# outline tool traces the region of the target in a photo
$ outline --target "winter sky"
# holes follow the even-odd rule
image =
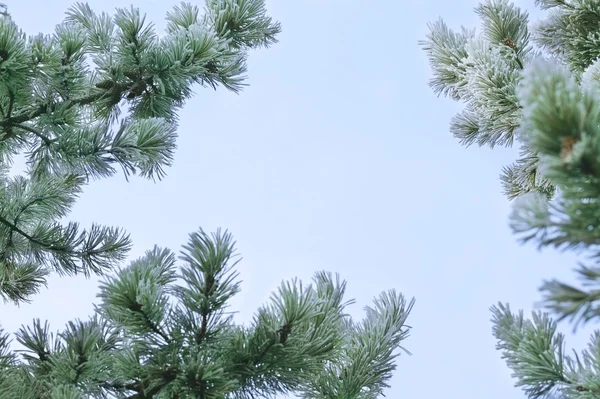
[[[318,270],[337,272],[348,281],[348,296],[357,300],[350,313],[357,318],[377,293],[392,287],[417,300],[408,324],[414,328],[404,346],[414,354],[401,356],[387,398],[514,399],[526,397],[514,384],[491,335],[489,307],[498,301],[509,301],[512,308],[530,311],[539,299],[537,289],[545,277],[571,278],[575,257],[519,244],[508,228],[509,201],[502,195],[498,177],[503,165],[513,162],[517,149],[462,148],[449,132],[449,120],[462,106],[443,98],[436,98],[427,85],[430,74],[425,54],[416,43],[427,33],[426,23],[442,16],[452,28],[479,25],[473,10],[476,0],[367,1],[349,0],[268,0],[269,13],[284,26],[278,45],[250,54],[248,88],[239,95],[199,88],[180,115],[179,139],[175,162],[164,182],[155,183],[135,178],[128,183],[120,176],[89,185],[70,217],[86,226],[93,222],[121,226],[130,232],[135,244],[131,257],[136,258],[155,244],[177,250],[187,241],[188,234],[201,227],[210,232],[221,226],[232,231],[244,260],[239,264],[243,287],[233,304],[240,321],[247,321],[283,279],[297,277],[308,280]],[[97,280],[55,277],[29,306],[1,305],[1,324],[11,332],[36,317],[49,320],[56,330],[72,318],[90,316],[97,291]],[[14,19],[26,33],[51,32],[73,0],[5,0]],[[166,12],[180,0],[89,0],[89,4],[99,12],[134,3],[163,31]],[[568,342],[580,348],[588,339],[583,331]],[[533,11],[533,0],[522,0],[518,3]]]

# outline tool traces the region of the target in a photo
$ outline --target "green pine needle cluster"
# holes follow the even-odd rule
[[[482,31],[479,35],[473,30],[464,28],[459,32],[453,32],[442,19],[430,25],[426,40],[420,42],[429,59],[433,75],[430,85],[436,94],[442,94],[465,104],[465,109],[452,119],[450,130],[462,145],[510,146],[519,141],[518,131],[522,114],[522,107],[517,96],[517,86],[521,80],[524,66],[537,56],[528,27],[528,14],[506,0],[495,0],[481,3],[475,11],[482,21]],[[518,161],[504,169],[502,179],[506,194],[512,199],[529,192],[538,192],[551,196],[554,191],[553,185],[537,173],[538,161],[536,152],[528,146],[522,146],[522,156]]]
[[[433,69],[432,89],[466,103],[466,110],[453,120],[451,130],[465,144],[507,145],[517,140],[523,149],[521,159],[505,170],[502,179],[509,197],[518,198],[511,216],[511,227],[523,242],[533,242],[539,246],[587,252],[589,260],[576,269],[583,284],[575,286],[554,280],[546,281],[541,288],[545,308],[560,320],[569,320],[575,326],[597,320],[600,313],[600,140],[600,0],[540,0],[535,3],[546,12],[543,19],[529,28],[527,14],[505,0],[486,0],[476,10],[483,22],[483,33],[477,36],[474,31],[451,32],[442,21],[432,25],[428,38],[423,43]],[[517,381],[529,398],[587,399],[600,397],[600,331],[592,335],[588,348],[580,353],[566,354],[563,334],[557,333],[557,324],[546,313],[536,312],[527,320],[522,313],[514,314],[506,304],[492,307],[494,331],[498,346]]]
[[[260,47],[267,47],[275,42],[281,26],[267,15],[264,0],[209,0],[202,11],[195,5],[183,3],[169,12],[167,32],[162,37],[136,8],[118,9],[114,15],[97,14],[87,4],[79,3],[69,9],[65,20],[51,34],[25,35],[7,13],[0,16],[0,297],[5,301],[26,302],[45,285],[47,275],[52,272],[68,275],[81,274],[102,274],[122,262],[131,245],[128,235],[119,228],[96,225],[84,230],[75,222],[63,222],[85,184],[92,180],[109,177],[121,171],[126,177],[136,175],[151,179],[161,179],[172,162],[177,138],[177,112],[191,95],[194,86],[223,87],[236,93],[244,87],[248,50]],[[15,155],[25,156],[27,169],[24,176],[10,177],[8,173]]]
[[[24,349],[19,357],[9,349],[9,335],[0,334],[0,397],[8,399],[66,398],[253,398],[292,394],[308,399],[372,399],[380,397],[395,368],[395,360],[410,329],[405,323],[414,303],[392,290],[382,293],[366,311],[366,318],[354,323],[344,312],[351,302],[344,299],[346,283],[330,273],[317,272],[311,284],[305,285],[296,280],[283,282],[268,303],[259,308],[249,325],[237,325],[227,304],[241,290],[235,266],[239,260],[230,233],[218,231],[210,235],[200,231],[191,235],[179,258],[167,249],[155,248],[116,273],[105,278],[101,284],[97,312],[90,320],[70,322],[63,331],[53,334],[48,324],[36,320],[32,326],[22,327],[16,334],[17,341]]]

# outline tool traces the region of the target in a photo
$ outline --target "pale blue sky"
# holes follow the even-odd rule
[[[155,244],[177,250],[199,226],[210,232],[220,226],[233,232],[244,260],[240,264],[244,291],[233,301],[241,322],[248,319],[282,279],[294,277],[309,279],[316,270],[339,272],[349,283],[348,295],[358,300],[351,309],[353,316],[362,317],[362,307],[383,289],[394,288],[418,300],[409,321],[414,330],[405,345],[414,355],[401,357],[387,397],[516,399],[525,397],[514,385],[491,336],[489,307],[499,300],[510,302],[513,308],[530,309],[539,298],[537,288],[544,277],[572,277],[573,257],[520,246],[507,227],[510,205],[502,194],[498,178],[502,165],[512,161],[515,150],[464,149],[448,132],[449,119],[462,107],[446,99],[437,99],[428,87],[429,65],[417,42],[426,34],[426,23],[442,16],[454,28],[479,24],[472,10],[477,1],[424,0],[420,1],[272,0],[267,3],[271,15],[284,25],[279,44],[268,50],[252,53],[249,65],[250,87],[238,96],[223,90],[201,90],[182,112],[176,161],[165,181],[157,184],[134,178],[129,184],[119,177],[91,184],[70,217],[86,225],[95,222],[122,226],[130,232],[136,245],[130,256],[137,257]],[[56,329],[72,318],[89,316],[96,293],[96,280],[52,278],[50,286],[25,307],[1,306],[1,323],[12,332],[35,317],[48,318]],[[27,33],[50,32],[72,0],[6,0],[13,18]],[[162,32],[165,14],[178,0],[135,0],[133,4],[141,8]],[[128,6],[131,0],[89,0],[95,10],[111,11],[117,6]],[[533,0],[518,2],[532,9]],[[588,336],[578,335],[578,347]]]

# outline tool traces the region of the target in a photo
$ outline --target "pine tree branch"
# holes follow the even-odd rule
[[[55,142],[56,142],[56,139],[51,139],[43,134],[43,133],[34,128],[21,123],[19,124],[14,124],[13,126],[31,133],[42,140],[46,145],[50,145]]]
[[[40,241],[35,239],[26,233],[17,226],[22,215],[30,208],[36,205],[41,205],[48,199],[45,197],[37,197],[27,203],[23,205],[15,217],[13,222],[7,221],[9,220],[1,216],[0,217],[0,223],[4,223],[8,227],[10,228],[9,237],[7,241],[6,247],[12,246],[13,242],[13,233],[15,232],[32,242],[43,247],[45,244],[41,243]],[[6,259],[6,253],[0,254],[0,258]],[[49,246],[47,249],[51,249]]]
[[[137,393],[132,396],[135,397],[139,394],[142,394],[144,390],[143,383],[140,381],[127,382],[123,383],[108,382],[98,379],[93,379],[93,383],[103,387],[108,390],[123,391],[134,391]]]
[[[170,312],[168,293],[178,295],[183,292],[171,289],[177,275],[173,269],[175,258],[171,251],[156,248],[102,284],[100,314],[108,324],[95,324],[90,327],[71,323],[66,331],[60,334],[62,341],[52,344],[47,326],[35,321],[34,329],[25,329],[17,336],[30,354],[26,354],[32,367],[29,378],[36,381],[40,394],[67,392],[84,397],[98,397],[111,394],[127,399],[186,398],[265,397],[271,395],[299,394],[320,399],[336,396],[306,394],[308,389],[315,390],[318,386],[312,380],[331,365],[344,359],[342,351],[350,358],[356,353],[350,349],[359,341],[364,348],[362,353],[373,362],[357,362],[368,371],[372,385],[365,386],[364,378],[357,382],[372,392],[385,384],[386,376],[393,370],[392,353],[406,334],[401,328],[412,303],[406,305],[401,296],[383,295],[374,309],[367,309],[368,328],[354,341],[353,323],[343,321],[343,283],[334,285],[329,275],[318,275],[316,287],[310,285],[305,288],[299,282],[284,283],[268,305],[261,307],[252,328],[234,325],[231,318],[225,318],[213,329],[214,318],[220,314],[211,315],[208,305],[203,313],[205,321],[194,325],[187,314],[194,316],[198,302],[193,300],[186,312]],[[186,278],[203,294],[210,294],[213,301],[223,309],[226,299],[217,300],[217,291],[229,298],[236,273],[224,266],[234,250],[229,235],[216,234],[211,237],[204,234],[195,236],[188,248],[188,260],[202,263],[188,266],[188,272],[200,269],[207,275],[187,273]],[[42,365],[38,363],[35,354],[52,347],[60,348]],[[203,339],[200,346],[186,338],[198,331],[200,335],[210,333],[211,340]],[[164,339],[166,344],[154,339],[154,333]],[[193,276],[205,279],[203,283],[193,281]],[[123,351],[121,356],[114,356],[114,349]],[[207,276],[221,275],[214,282]],[[169,334],[162,329],[163,321],[169,329]],[[16,398],[23,393],[16,388]]]
[[[83,367],[86,363],[88,360],[85,355],[84,355],[80,353],[77,357],[77,363],[74,367],[75,371],[75,374],[72,381],[74,385],[78,384],[81,376],[82,376],[82,371]]]
[[[43,104],[36,106],[27,108],[16,115],[12,116],[8,112],[8,116],[0,120],[0,126],[9,127],[24,123],[35,119],[58,108],[65,109],[70,109],[76,106],[83,106],[90,105],[103,99],[110,97],[115,92],[100,92],[74,99],[66,100],[52,104]],[[115,84],[113,88],[120,96],[131,87],[127,85],[119,85]]]
[[[201,316],[201,324],[199,332],[197,336],[197,344],[200,344],[206,337],[208,325],[208,314],[204,312]]]
[[[284,344],[286,343],[289,337],[289,336],[292,332],[292,327],[288,324],[284,324],[281,328],[277,330],[277,334],[279,335],[279,343],[283,345]]]
[[[254,365],[256,365],[260,364],[265,360],[266,356],[272,348],[276,346],[278,343],[277,339],[270,339],[263,347],[263,348],[259,354],[257,355],[253,361]]]
[[[161,329],[159,325],[158,325],[144,312],[143,307],[140,303],[136,302],[128,309],[141,315],[143,319],[150,331],[156,334],[162,338],[165,343],[170,343],[170,337]]]
[[[5,117],[9,118],[11,117],[13,112],[15,99],[14,93],[10,90],[8,91],[9,101],[8,109]],[[9,125],[5,127],[5,133],[1,140],[3,140],[2,141],[11,137],[12,137],[13,133],[12,126]]]
[[[147,315],[143,312],[142,313],[146,320],[148,324],[148,325],[152,331],[160,336],[165,342],[165,343],[169,343],[170,341],[170,337],[157,325],[149,319]]]
[[[575,11],[576,7],[564,0],[553,0],[552,2],[552,6],[556,7],[557,6],[561,6]],[[547,6],[543,3],[548,0],[537,0],[535,1],[536,5],[542,6],[542,10],[543,9]]]
[[[154,386],[147,390],[146,390],[142,381],[137,381],[132,384],[128,384],[124,385],[125,388],[131,390],[136,391],[136,393],[132,395],[125,397],[125,399],[152,399],[156,395],[158,395],[163,388],[163,385],[158,384],[154,384]],[[167,367],[164,377],[166,383],[174,381],[176,377],[173,372],[174,371],[171,367]],[[179,397],[178,395],[172,397],[174,398]]]
[[[11,222],[2,216],[0,214],[0,223],[4,224],[12,230],[10,231],[14,231],[16,232],[28,240],[44,248],[51,250],[55,249],[53,246],[36,239],[22,230],[15,224]]]

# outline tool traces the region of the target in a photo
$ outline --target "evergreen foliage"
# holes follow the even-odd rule
[[[534,242],[541,247],[551,247],[587,252],[590,260],[576,269],[583,285],[575,286],[552,280],[545,282],[541,288],[545,307],[560,320],[570,320],[575,326],[597,319],[600,315],[600,139],[600,0],[539,0],[535,3],[545,11],[544,19],[530,28],[527,13],[505,0],[486,0],[476,10],[483,22],[483,33],[478,35],[473,31],[452,32],[442,21],[432,24],[427,40],[422,42],[431,62],[433,73],[431,85],[435,91],[466,103],[465,111],[453,120],[451,130],[465,144],[508,145],[516,141],[522,146],[523,157],[505,170],[502,179],[509,197],[517,199],[511,219],[512,230],[525,242]],[[501,304],[492,308],[494,336],[518,384],[530,398],[600,398],[600,331],[593,333],[587,350],[571,355],[565,353],[564,336],[557,332],[557,324],[544,312],[534,312],[531,320],[511,311],[508,305]]]
[[[177,112],[191,95],[194,85],[215,88],[221,86],[236,93],[244,86],[247,54],[250,49],[268,46],[275,42],[281,26],[266,15],[264,0],[207,0],[204,13],[196,6],[184,3],[167,13],[168,31],[162,37],[136,8],[118,9],[114,15],[97,14],[86,4],[78,3],[69,10],[65,19],[52,34],[27,36],[5,12],[0,18],[0,296],[4,301],[25,302],[44,285],[48,274],[53,271],[62,274],[103,274],[124,259],[131,244],[128,235],[119,228],[96,225],[84,230],[75,222],[63,222],[84,186],[91,180],[109,177],[120,171],[127,177],[132,175],[161,180],[172,161],[176,143]],[[27,170],[24,176],[9,177],[8,173],[15,155],[26,156]]]
[[[0,399],[166,398],[253,398],[292,394],[309,399],[372,399],[382,396],[396,367],[395,360],[410,329],[405,322],[415,302],[392,290],[380,293],[362,321],[354,322],[344,311],[351,302],[344,299],[346,283],[330,273],[318,272],[308,286],[297,280],[284,282],[247,325],[235,324],[229,305],[241,287],[235,267],[239,259],[229,232],[193,233],[178,257],[169,250],[156,247],[119,270],[131,243],[122,229],[98,226],[83,231],[76,223],[63,223],[81,190],[88,182],[121,173],[160,180],[172,161],[176,140],[177,112],[192,94],[193,85],[240,91],[244,85],[248,50],[273,45],[281,27],[267,16],[263,0],[206,0],[203,14],[197,6],[184,3],[169,12],[167,32],[160,38],[137,8],[118,9],[114,15],[94,13],[87,4],[76,4],[52,35],[25,36],[6,12],[0,19],[0,192],[0,295],[6,301],[25,302],[44,285],[47,273],[103,275],[93,318],[69,322],[61,331],[53,332],[48,322],[37,319],[12,335],[0,329]],[[26,176],[8,177],[14,155],[25,155],[27,162]]]
[[[308,399],[371,399],[380,397],[395,368],[395,359],[410,329],[405,323],[414,302],[391,290],[375,298],[373,306],[366,308],[366,318],[354,323],[344,312],[350,302],[344,299],[346,283],[330,273],[316,272],[312,284],[304,285],[298,280],[283,282],[267,303],[260,308],[248,326],[235,324],[228,303],[241,290],[235,266],[239,260],[230,233],[218,231],[210,235],[200,231],[191,235],[178,260],[171,251],[156,247],[115,274],[107,276],[101,284],[96,315],[89,320],[71,322],[60,333],[52,334],[49,325],[38,320],[17,332],[17,341],[26,349],[20,354],[10,351],[8,334],[0,334],[0,397],[8,399],[153,398],[253,398],[292,394]]]

